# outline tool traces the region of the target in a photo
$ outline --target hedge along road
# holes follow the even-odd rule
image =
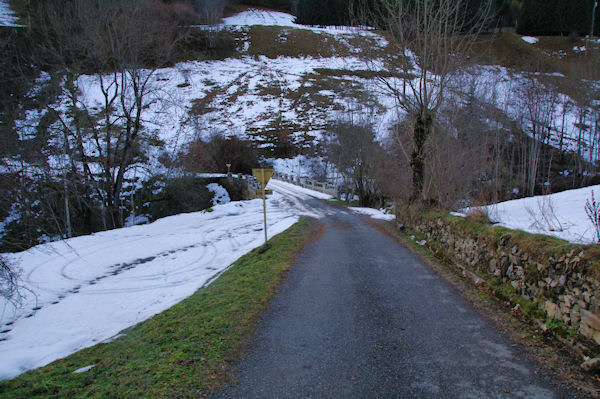
[[[471,308],[452,287],[433,272],[409,251],[362,221],[360,216],[317,200],[295,195],[289,187],[272,184],[274,191],[285,190],[287,200],[296,201],[324,216],[321,220],[326,229],[322,237],[302,251],[278,295],[272,302],[244,358],[238,362],[233,381],[214,394],[215,398],[303,398],[307,397],[420,398],[550,398],[575,397],[535,372],[536,366]]]

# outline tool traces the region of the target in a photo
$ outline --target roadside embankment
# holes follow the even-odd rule
[[[551,330],[584,356],[599,357],[600,341],[600,245],[577,245],[552,237],[527,233],[489,224],[483,215],[463,218],[436,211],[422,210],[406,212],[398,215],[398,220],[415,234],[415,239],[453,266],[467,278],[477,285],[486,283],[498,297],[511,302],[515,309],[522,312],[533,320],[541,320],[541,328]]]

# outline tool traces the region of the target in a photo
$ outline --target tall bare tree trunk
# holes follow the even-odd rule
[[[424,149],[427,138],[431,131],[433,123],[431,116],[427,114],[423,115],[419,114],[416,121],[413,134],[414,144],[414,148],[411,157],[411,161],[410,163],[413,175],[413,188],[411,196],[411,200],[412,202],[420,200],[422,196],[425,176],[425,160],[426,158]]]

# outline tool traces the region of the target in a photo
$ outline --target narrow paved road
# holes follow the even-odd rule
[[[318,241],[309,245],[300,255],[280,293],[273,301],[247,354],[237,365],[236,382],[224,387],[214,397],[227,398],[308,398],[556,398],[569,397],[568,392],[560,392],[540,375],[534,373],[535,366],[466,304],[454,289],[429,269],[407,250],[362,221],[362,217],[342,209],[332,208],[320,201],[301,199],[307,207],[328,215],[321,220],[327,229]]]

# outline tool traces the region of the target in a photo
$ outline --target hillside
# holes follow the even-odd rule
[[[221,60],[183,62],[172,67],[156,70],[151,81],[160,95],[147,112],[148,128],[166,145],[161,150],[173,153],[185,142],[217,132],[240,137],[254,142],[270,156],[288,139],[294,144],[291,153],[312,153],[326,126],[337,119],[352,114],[359,118],[374,115],[379,137],[384,139],[398,119],[393,99],[378,82],[377,75],[382,73],[381,68],[375,68],[360,57],[365,47],[378,50],[383,58],[389,56],[386,39],[378,33],[343,27],[315,28],[294,24],[292,15],[281,12],[252,9],[224,19],[224,24],[217,28],[233,31],[238,55]],[[515,94],[535,81],[543,82],[556,88],[559,94],[554,111],[557,116],[564,114],[565,145],[567,149],[574,151],[579,120],[576,110],[567,107],[577,102],[570,96],[567,70],[584,52],[585,46],[570,46],[566,39],[539,39],[529,42],[513,34],[504,34],[481,43],[477,56],[482,63],[466,71],[457,80],[458,85],[477,79],[476,96],[517,119],[523,104]],[[100,110],[102,100],[98,77],[82,75],[77,83],[82,92],[82,100],[88,108]],[[32,110],[16,125],[23,138],[33,133],[46,110]],[[469,96],[467,88],[458,86],[456,96]],[[588,45],[597,52],[600,44],[596,41]],[[590,159],[598,159],[597,148],[589,155]],[[559,137],[552,137],[551,144],[558,146]],[[63,101],[59,108],[68,107]]]
[[[143,390],[160,380],[161,392],[147,390],[147,396],[165,396],[165,392],[198,397],[204,378],[212,390],[239,352],[227,349],[228,332],[244,343],[270,299],[245,291],[250,287],[275,292],[278,284],[249,278],[255,264],[242,269],[239,282],[210,285],[242,255],[250,252],[267,272],[274,268],[273,252],[291,258],[303,242],[326,243],[309,263],[320,272],[333,265],[325,280],[317,272],[305,281],[331,299],[331,282],[343,282],[333,314],[351,318],[350,328],[333,322],[342,333],[352,330],[380,334],[358,352],[383,351],[399,369],[413,370],[398,359],[415,351],[417,363],[431,369],[421,350],[423,331],[432,332],[429,359],[445,358],[444,373],[458,363],[472,368],[464,375],[485,386],[488,380],[475,374],[484,360],[492,380],[511,345],[491,345],[496,356],[486,358],[492,341],[485,340],[471,363],[456,361],[481,332],[464,332],[462,302],[446,301],[452,291],[437,283],[433,272],[394,241],[411,236],[417,250],[429,248],[449,265],[461,264],[434,246],[433,235],[451,210],[474,237],[463,246],[470,252],[496,256],[478,235],[482,231],[503,243],[511,263],[518,248],[511,240],[524,236],[491,225],[556,236],[584,246],[573,245],[545,237],[530,236],[539,247],[571,255],[595,257],[599,231],[584,213],[591,191],[600,189],[600,41],[568,37],[533,37],[504,32],[470,36],[461,31],[451,39],[474,39],[464,52],[436,54],[442,61],[424,68],[415,44],[397,50],[392,32],[368,27],[298,26],[290,13],[240,6],[229,8],[218,24],[200,26],[192,5],[141,0],[134,13],[115,0],[116,12],[95,25],[96,14],[87,12],[63,31],[56,19],[29,36],[0,0],[1,50],[15,58],[0,57],[12,69],[0,70],[7,88],[0,92],[0,350],[0,380],[24,376],[1,384],[0,395],[31,390],[40,396],[73,392],[119,396]],[[223,172],[250,173],[254,167],[272,167],[282,175],[268,183],[274,192],[264,201],[254,198]],[[546,296],[574,286],[547,261],[531,259],[532,273],[510,267],[525,276],[542,280],[542,269],[561,282],[534,299],[544,309]],[[303,217],[316,219],[300,240],[294,232],[288,240],[297,246],[263,243],[263,220],[272,239]],[[596,304],[596,289],[587,283],[569,302],[582,302],[573,329]],[[306,177],[335,184],[337,198],[294,185]],[[312,320],[328,299],[308,295],[299,305]],[[389,333],[380,323],[400,315],[408,317],[390,328],[399,334],[398,346],[382,347]],[[402,104],[430,91],[440,96],[424,110]],[[507,370],[532,377],[553,379],[542,367],[524,371],[510,361]],[[413,230],[408,220],[421,214],[431,218],[429,233]],[[229,303],[220,297],[223,285],[239,288],[244,295]],[[400,236],[388,225],[374,223],[366,218],[399,219]],[[399,307],[389,311],[375,301],[384,291],[395,293],[385,301]],[[454,313],[442,324],[437,316],[442,302]],[[543,328],[551,330],[560,313],[549,313]],[[359,387],[358,372],[343,376],[345,382]],[[536,345],[550,336],[535,329],[531,333]],[[179,303],[175,324],[163,312]],[[511,293],[510,272],[496,274]],[[203,313],[207,303],[218,305],[217,316]],[[493,393],[511,393],[501,378]],[[35,42],[48,32],[57,35],[36,48]],[[376,324],[357,328],[353,322],[364,317]],[[569,269],[579,281],[588,278],[581,269]],[[488,273],[492,262],[485,258],[478,265]],[[349,302],[360,317],[341,311]],[[251,323],[238,325],[232,310]],[[239,303],[257,305],[256,316]],[[67,356],[47,369],[27,372]],[[405,341],[405,331],[414,329],[414,340]],[[406,303],[402,303],[411,291],[421,295]],[[494,313],[509,315],[510,309],[494,307]],[[445,339],[449,322],[457,335]],[[135,353],[121,350],[134,341]],[[198,295],[207,300],[188,307]],[[331,338],[330,322],[322,336]],[[208,374],[196,374],[209,363]],[[450,341],[453,355],[443,352]],[[109,3],[92,2],[99,10]],[[459,247],[448,239],[443,247]],[[424,314],[432,324],[420,323]]]
[[[397,158],[397,163],[377,168],[405,170],[398,175],[406,180],[411,172],[406,158],[411,145],[403,131],[411,122],[408,114],[397,107],[389,86],[401,87],[405,78],[385,66],[395,56],[384,32],[346,27],[310,27],[294,24],[292,15],[269,10],[249,9],[223,19],[221,26],[198,26],[197,31],[229,35],[232,40],[232,51],[155,69],[141,69],[138,78],[148,82],[140,108],[141,134],[134,158],[126,165],[102,173],[108,175],[123,169],[123,191],[117,201],[135,201],[137,214],[143,213],[142,206],[150,201],[142,190],[156,192],[167,182],[152,183],[157,176],[177,177],[188,174],[179,161],[187,156],[192,160],[191,145],[207,146],[214,136],[235,137],[250,145],[264,165],[275,165],[280,172],[302,176],[314,176],[348,186],[349,179],[331,157],[332,125],[341,122],[368,125],[380,146]],[[473,65],[454,74],[436,122],[437,137],[427,145],[440,167],[428,169],[432,199],[446,207],[456,208],[458,202],[483,196],[481,181],[494,181],[492,200],[540,193],[547,181],[558,191],[595,182],[599,157],[598,111],[593,98],[599,80],[594,62],[599,52],[600,42],[558,38],[526,38],[510,33],[483,36],[472,51]],[[42,175],[60,183],[65,171],[63,130],[77,131],[76,115],[84,114],[97,131],[123,126],[127,115],[117,110],[105,118],[107,95],[124,95],[123,106],[136,105],[131,95],[108,74],[84,74],[62,78],[43,71],[30,91],[12,130],[17,142],[7,147],[0,169],[7,176],[24,175],[36,181]],[[87,166],[72,165],[79,173],[100,176],[104,143],[84,137],[81,150]],[[408,196],[401,191],[406,182],[375,186],[373,197],[404,200]],[[3,225],[6,230],[19,221],[21,211],[6,202]],[[205,165],[198,163],[195,172],[223,171],[227,159],[213,159]],[[49,240],[65,234],[52,226],[40,235]],[[39,154],[28,150],[42,141],[52,150]],[[464,175],[457,170],[470,163],[477,166]],[[121,205],[122,221],[131,206]],[[62,213],[57,201],[52,213]],[[49,104],[47,93],[57,93]]]

